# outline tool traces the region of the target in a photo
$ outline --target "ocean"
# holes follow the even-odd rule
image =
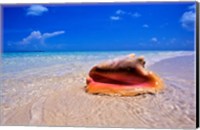
[[[119,52],[115,51],[111,51],[109,52],[36,52],[14,53],[4,53],[2,56],[2,73],[1,78],[3,77],[7,77],[12,78],[10,77],[18,76],[22,73],[30,73],[38,76],[57,75],[59,75],[58,76],[63,74],[73,72],[75,68],[76,69],[81,69],[82,67],[81,66],[88,68],[84,71],[87,71],[94,65],[102,61],[113,58],[126,55],[133,53],[137,55],[138,56],[144,56],[146,61],[146,66],[149,66],[155,63],[165,59],[180,56],[182,56],[191,55],[195,53],[192,51],[123,51]],[[48,72],[48,68],[52,68],[54,70],[49,71]]]

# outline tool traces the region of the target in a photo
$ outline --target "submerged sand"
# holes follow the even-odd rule
[[[31,77],[30,80],[13,80],[15,79],[5,80],[4,84],[9,86],[16,85],[23,87],[14,89],[10,94],[16,102],[16,105],[9,104],[9,101],[0,105],[1,113],[1,125],[20,125],[43,126],[71,126],[94,127],[122,127],[145,128],[195,128],[196,118],[195,94],[196,89],[194,64],[194,56],[183,56],[174,58],[163,60],[153,65],[148,67],[148,69],[152,70],[162,77],[165,83],[165,90],[162,92],[154,95],[152,94],[147,94],[131,97],[118,97],[95,95],[88,94],[84,91],[85,83],[85,77],[87,76],[87,72],[83,71],[57,77],[48,77],[43,78]],[[29,94],[22,98],[16,98],[14,93],[26,90],[33,85],[37,86],[38,89],[34,91],[30,91]],[[48,88],[49,85],[56,87],[53,88]]]

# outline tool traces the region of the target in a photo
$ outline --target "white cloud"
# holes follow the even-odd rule
[[[148,28],[149,28],[149,25],[147,24],[145,24],[141,27]]]
[[[57,32],[49,33],[45,33],[43,34],[43,38],[46,38],[44,39],[52,37],[62,34],[66,33],[64,32],[66,31],[55,31]]]
[[[180,19],[182,27],[188,30],[194,30],[194,24],[196,17],[195,9],[195,5],[190,6],[188,8],[189,10],[183,13],[181,19]]]
[[[119,20],[122,19],[118,16],[111,16],[110,19],[113,20]]]
[[[122,15],[126,13],[126,12],[120,9],[116,11],[117,16],[118,15]]]
[[[26,12],[27,15],[38,16],[42,15],[43,13],[48,11],[48,8],[45,7],[41,5],[34,5],[30,6],[27,10],[27,14]]]
[[[42,33],[41,35],[40,31],[35,31],[31,32],[31,33],[28,37],[24,38],[21,42],[23,44],[27,44],[31,42],[29,41],[36,40],[38,39],[38,40],[42,38]]]
[[[194,22],[195,18],[195,13],[192,11],[187,11],[189,12],[185,12],[182,16],[181,21],[184,22]]]
[[[136,18],[140,17],[142,15],[137,12],[127,12],[123,10],[119,9],[115,12],[114,16],[111,16],[110,19],[113,20],[119,20],[124,16],[122,15],[130,16]]]
[[[153,42],[158,42],[158,39],[156,37],[152,37],[151,40]]]
[[[39,31],[35,31],[31,32],[31,34],[25,38],[24,37],[20,43],[23,44],[29,44],[35,42],[33,43],[37,42],[35,43],[40,43],[40,44],[44,43],[44,40],[48,38],[63,34],[66,32],[64,31],[58,31],[51,33],[45,33],[43,34]]]
[[[142,15],[137,12],[136,12],[129,14],[133,17],[137,17],[136,18],[141,16]]]
[[[194,9],[195,11],[196,7],[196,4],[194,4],[188,7],[189,11],[190,10]]]

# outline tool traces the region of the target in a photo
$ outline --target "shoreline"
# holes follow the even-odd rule
[[[154,64],[150,66],[149,65],[149,69],[153,70],[158,71],[158,73],[166,73],[167,71],[165,72],[165,69],[162,68],[164,68],[172,70],[173,71],[169,71],[169,73],[178,74],[176,73],[172,73],[178,70],[178,72],[182,72],[180,74],[184,73],[188,73],[184,71],[188,71],[187,70],[190,69],[189,71],[192,71],[192,74],[193,72],[195,77],[195,73],[194,70],[196,70],[196,64],[195,60],[196,60],[194,55],[188,55],[186,56],[179,56],[171,58],[169,58],[159,61]],[[170,64],[169,63],[171,62],[176,63],[176,65]],[[185,64],[189,65],[187,66],[183,65]],[[181,77],[183,78],[182,75]],[[187,78],[189,78],[188,76]],[[191,67],[188,67],[189,66]]]
[[[131,97],[117,97],[93,95],[84,92],[85,81],[84,80],[86,73],[80,75],[78,80],[76,75],[70,77],[66,75],[62,77],[49,80],[46,86],[50,85],[54,82],[56,87],[55,90],[41,90],[42,92],[37,98],[32,100],[26,105],[15,108],[14,113],[8,114],[13,110],[8,110],[5,115],[8,118],[1,123],[1,125],[22,125],[45,126],[60,126],[105,127],[152,128],[195,128],[196,119],[195,116],[195,102],[195,93],[191,90],[195,90],[195,83],[194,78],[189,76],[194,72],[192,67],[189,69],[183,69],[194,64],[194,56],[181,56],[173,58],[165,59],[158,62],[153,65],[148,67],[148,69],[158,73],[164,80],[166,84],[166,89],[162,92],[155,95],[148,94]],[[45,78],[44,80],[41,84],[46,82]],[[186,95],[189,99],[185,100]],[[188,73],[187,75],[183,73]]]

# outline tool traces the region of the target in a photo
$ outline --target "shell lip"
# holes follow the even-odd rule
[[[91,71],[89,74],[89,75],[94,82],[99,83],[104,83],[110,85],[108,84],[123,85],[128,85],[135,86],[141,84],[143,84],[148,82],[152,79],[150,79],[149,75],[143,75],[135,69],[131,70],[123,69],[119,70],[114,70],[116,71],[111,70],[107,71],[108,70],[99,70]]]
[[[110,60],[97,65],[93,67],[90,71],[86,81],[87,85],[86,90],[90,93],[102,93],[110,95],[110,94],[129,95],[134,95],[138,93],[146,93],[150,92],[154,93],[164,88],[164,85],[162,80],[159,76],[152,72],[145,69],[144,66],[145,64],[144,57],[140,57],[136,58],[136,57],[132,55],[127,57],[119,59]]]

